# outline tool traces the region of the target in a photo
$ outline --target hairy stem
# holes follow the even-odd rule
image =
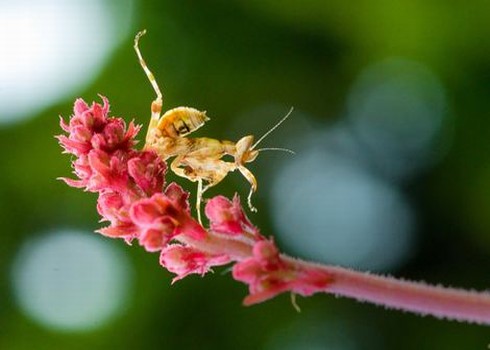
[[[399,280],[391,277],[379,276],[339,267],[323,266],[289,258],[285,258],[305,268],[312,267],[321,268],[332,275],[333,282],[323,292],[330,293],[380,305],[390,308],[402,310],[424,315],[429,315],[439,318],[485,324],[490,324],[490,293],[484,292],[477,292],[429,285],[422,283]]]
[[[374,275],[369,273],[356,271],[345,268],[318,264],[295,259],[281,254],[281,258],[297,268],[303,270],[320,269],[332,276],[332,281],[326,288],[317,291],[355,299],[359,301],[372,303],[390,308],[446,319],[484,324],[490,324],[490,293],[484,292],[477,292],[431,285],[418,282],[406,281],[384,276]],[[230,239],[220,235],[211,233],[205,241],[194,241],[184,238],[187,244],[193,245],[210,253],[226,253],[235,260],[239,261],[251,255],[251,243]]]
[[[197,240],[185,235],[180,235],[175,239],[181,242],[193,247],[201,251],[211,254],[225,254],[235,261],[239,261],[251,256],[252,252],[253,242],[247,240],[240,237],[230,237],[212,232],[213,231],[208,231],[207,237],[203,240]]]

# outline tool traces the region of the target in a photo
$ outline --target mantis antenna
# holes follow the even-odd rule
[[[160,103],[161,106],[163,100],[163,96],[154,76],[152,72],[151,72],[143,58],[139,48],[139,41],[142,36],[146,34],[146,29],[137,33],[134,40],[134,48],[138,57],[140,65],[146,74],[157,96],[156,101]]]
[[[290,116],[294,109],[294,107],[291,107],[291,108],[287,114],[275,125],[262,136],[252,145],[251,150],[255,149],[256,146],[271,133],[276,129]],[[264,150],[266,149],[261,149]]]
[[[289,153],[295,155],[296,153],[292,150],[286,148],[268,147],[266,148],[261,148],[256,150],[260,152],[265,151],[281,151]]]

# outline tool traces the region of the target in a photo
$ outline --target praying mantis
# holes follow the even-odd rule
[[[190,138],[186,136],[203,126],[209,119],[205,112],[189,107],[178,107],[168,110],[162,116],[163,95],[152,73],[145,62],[139,48],[139,39],[146,34],[146,29],[136,34],[134,41],[134,47],[140,64],[151,84],[156,94],[156,98],[151,105],[151,117],[146,137],[144,149],[154,151],[165,161],[171,158],[170,168],[176,175],[198,183],[196,205],[198,221],[202,224],[200,208],[204,193],[210,188],[218,184],[231,172],[238,170],[250,184],[250,189],[247,199],[248,206],[253,213],[257,211],[251,200],[252,194],[257,191],[257,180],[251,171],[244,164],[252,162],[256,159],[260,151],[269,150],[285,151],[294,154],[292,150],[281,148],[267,148],[257,149],[258,144],[288,118],[292,112],[292,108],[280,121],[255,142],[253,135],[244,136],[236,142],[215,139],[206,137]],[[235,161],[227,161],[222,158],[230,155]]]

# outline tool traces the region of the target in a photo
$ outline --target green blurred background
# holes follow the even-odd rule
[[[225,268],[203,278],[192,276],[170,286],[172,276],[158,265],[158,255],[91,233],[99,227],[95,196],[67,186],[55,178],[70,175],[69,156],[63,155],[53,136],[60,133],[57,116],[69,117],[76,97],[98,102],[98,92],[110,98],[112,114],[146,125],[154,94],[135,57],[132,46],[133,34],[145,27],[149,32],[141,41],[142,52],[164,91],[166,108],[186,105],[207,111],[212,120],[195,134],[234,140],[247,134],[261,135],[294,106],[294,114],[263,145],[295,149],[296,156],[265,151],[249,168],[257,175],[260,190],[254,199],[259,212],[250,216],[266,235],[274,235],[283,251],[308,259],[416,280],[481,290],[490,286],[490,107],[490,3],[486,1],[337,1],[306,0],[298,1],[247,0],[235,1],[41,0],[0,3],[0,142],[2,149],[0,179],[0,269],[0,349],[342,349],[485,349],[490,342],[490,328],[416,316],[324,295],[298,300],[303,312],[296,313],[286,295],[253,307],[240,306],[247,287],[232,280]],[[247,183],[234,173],[207,195],[246,193]],[[191,191],[196,189],[185,180],[168,175]]]

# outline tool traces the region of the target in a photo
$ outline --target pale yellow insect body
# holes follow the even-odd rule
[[[189,138],[185,136],[200,128],[209,119],[203,111],[188,107],[178,107],[170,110],[161,115],[162,110],[163,96],[153,75],[144,61],[138,46],[139,38],[147,32],[143,31],[136,34],[134,46],[141,65],[154,89],[157,95],[151,106],[152,113],[144,148],[153,150],[164,160],[174,158],[170,165],[171,170],[177,175],[198,183],[196,206],[199,222],[201,222],[200,206],[203,194],[206,190],[216,185],[224,179],[228,173],[238,169],[251,186],[248,198],[248,204],[251,211],[256,211],[251,202],[251,196],[257,189],[257,181],[251,171],[246,168],[245,164],[255,160],[260,150],[254,149],[260,141],[284,121],[289,115],[291,111],[277,124],[255,143],[252,135],[246,136],[235,142],[202,137],[198,138]],[[222,160],[225,155],[233,157],[233,162]],[[286,151],[293,152],[285,149],[276,149]]]

